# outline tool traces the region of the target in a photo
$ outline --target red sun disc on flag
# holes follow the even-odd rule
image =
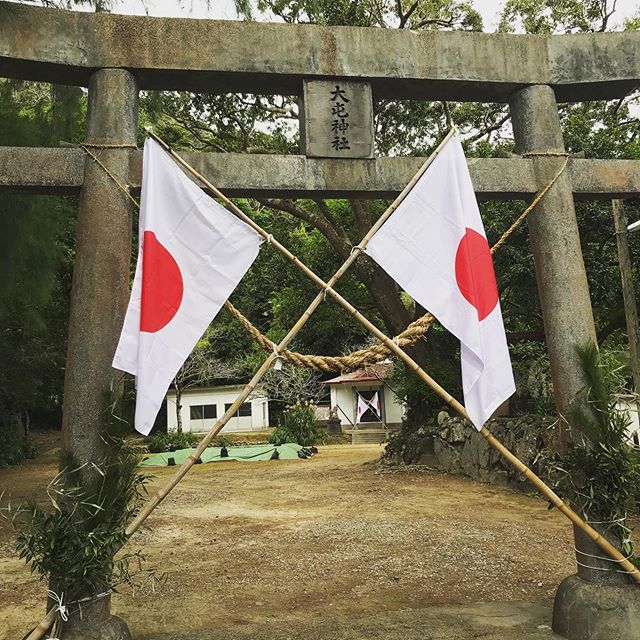
[[[494,269],[489,246],[486,238],[472,229],[466,227],[466,233],[460,242],[456,253],[455,264],[456,282],[461,293],[468,302],[476,308],[480,322],[489,315],[497,305],[499,299]]]
[[[150,231],[144,231],[143,258],[143,273],[140,327],[141,331],[152,333],[157,332],[168,324],[176,314],[181,304],[184,291],[183,280],[179,267],[172,255],[157,239],[154,233]]]

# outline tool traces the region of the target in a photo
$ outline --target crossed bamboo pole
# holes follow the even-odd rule
[[[277,351],[287,345],[304,324],[326,295],[330,295],[334,300],[396,355],[425,383],[462,417],[471,421],[464,406],[446,391],[391,339],[381,331],[335,290],[333,286],[355,260],[359,252],[364,250],[369,241],[396,209],[457,130],[453,127],[405,188],[375,223],[329,282],[325,282],[280,243],[265,231],[156,135],[149,130],[149,135],[154,139],[182,166],[199,180],[237,216],[249,225],[269,242],[310,279],[323,290],[316,298],[272,354],[267,359],[230,409],[213,428],[193,454],[194,458],[184,463],[193,465],[211,439],[215,436],[255,387],[277,355]],[[577,514],[540,478],[511,452],[483,426],[480,432],[490,445],[494,448],[542,492],[548,500],[596,543],[616,562],[629,573],[636,582],[640,583],[640,571],[612,545]],[[126,531],[135,531],[148,514],[145,509]],[[161,490],[162,497],[156,502],[152,501],[149,506],[149,514],[168,493]],[[178,481],[169,483],[172,489],[185,474],[177,471]]]
[[[354,262],[373,236],[392,214],[435,159],[449,139],[458,131],[453,127],[398,196],[380,217],[328,282],[318,276],[276,239],[257,224],[149,128],[146,133],[155,140],[183,167],[204,185],[211,194],[223,201],[231,212],[251,227],[321,289],[317,295],[299,319],[264,362],[230,407],[205,436],[165,486],[159,489],[153,497],[124,531],[128,537],[135,533],[154,510],[179,483],[195,464],[213,439],[222,429],[252,392],[277,358],[280,351],[287,347],[328,294],[353,317],[405,363],[428,386],[462,417],[470,421],[465,408],[430,376],[390,338],[381,331],[333,288],[336,283]],[[577,526],[630,575],[635,582],[640,583],[640,571],[621,553],[576,513],[540,478],[511,452],[483,426],[480,432],[489,444],[494,448],[522,474],[560,511]],[[55,621],[58,612],[54,607],[25,640],[40,640]]]
[[[397,208],[407,194],[435,159],[448,140],[453,136],[456,130],[452,128],[433,153],[425,162],[405,188],[386,210],[361,241],[351,252],[349,256],[329,281],[325,282],[311,270],[274,237],[263,229],[196,170],[184,160],[149,128],[148,135],[155,140],[182,166],[205,185],[208,190],[219,199],[239,218],[250,226],[289,260],[293,264],[322,289],[317,295],[299,319],[264,362],[231,406],[212,428],[166,486],[160,489],[157,493],[126,529],[127,536],[133,534],[156,507],[180,481],[195,463],[210,443],[253,391],[280,353],[299,332],[313,313],[327,296],[336,293],[332,288],[357,258],[360,251],[364,250],[370,239]]]

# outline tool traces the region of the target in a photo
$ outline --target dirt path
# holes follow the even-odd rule
[[[550,598],[561,579],[573,571],[571,529],[559,514],[547,511],[543,500],[458,478],[428,473],[390,473],[375,463],[382,450],[377,446],[328,446],[310,461],[244,462],[216,463],[198,466],[148,521],[150,526],[136,535],[130,546],[145,551],[145,567],[168,574],[162,585],[142,577],[135,592],[125,586],[114,598],[114,609],[129,622],[134,638],[190,637],[187,631],[253,628],[262,625],[290,623],[294,639],[296,625],[318,619],[363,620],[386,614],[402,618],[402,611],[419,611],[438,604],[448,605],[498,601],[540,601]],[[42,614],[44,586],[36,581],[13,552],[10,531],[0,529],[0,637],[19,638]],[[0,471],[0,487],[20,499],[41,495],[46,481],[56,473],[52,454],[18,467]],[[157,469],[155,485],[171,475],[171,468]]]

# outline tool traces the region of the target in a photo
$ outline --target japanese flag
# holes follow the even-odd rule
[[[365,251],[421,305],[433,313],[443,325],[460,340],[463,387],[466,410],[478,431],[496,409],[516,391],[503,323],[492,260],[461,143],[457,137],[453,137],[441,150],[439,154],[391,216],[369,242]]]
[[[138,259],[131,296],[113,366],[136,376],[136,396],[135,428],[145,435],[149,433],[171,382],[199,339],[256,258],[262,241],[259,234],[208,196],[188,178],[156,141],[147,138],[144,148],[142,188],[139,227],[140,242]]]

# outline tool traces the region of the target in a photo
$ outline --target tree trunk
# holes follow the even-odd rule
[[[387,330],[392,336],[401,333],[412,320],[412,314],[403,303],[399,295],[398,288],[394,280],[387,275],[382,269],[367,259],[367,263],[360,259],[355,266],[356,272],[367,288],[381,316]]]
[[[353,269],[368,290],[380,314],[388,332],[394,335],[401,332],[411,320],[411,314],[400,298],[397,285],[377,264],[367,258],[361,257],[353,264]],[[330,212],[322,200],[316,202],[320,215],[290,200],[266,199],[259,201],[265,206],[285,212],[317,229],[327,240],[339,256],[344,260],[348,258],[352,249],[352,241],[344,229],[339,229]],[[354,215],[357,231],[361,236],[365,234],[371,225],[370,213],[367,204],[357,200],[350,201]]]
[[[178,433],[182,433],[182,417],[181,413],[182,405],[181,401],[182,395],[182,388],[179,384],[174,384],[176,392],[176,409],[177,431]]]
[[[401,298],[398,286],[392,278],[372,260],[365,256],[360,256],[353,264],[353,271],[366,287],[384,324],[387,334],[392,336],[400,334],[414,318],[412,311],[406,307]],[[314,227],[324,236],[339,256],[344,260],[348,258],[352,249],[352,240],[344,228],[340,228],[323,200],[316,201],[318,213],[303,207],[291,200],[272,199],[261,201],[264,205],[285,212]],[[364,236],[373,222],[368,201],[350,200],[355,222],[356,232],[360,237]],[[428,367],[428,363],[438,356],[434,346],[423,341],[419,341],[405,351],[422,366]],[[423,404],[410,397],[408,402],[417,409],[411,412],[417,423],[427,418]]]

